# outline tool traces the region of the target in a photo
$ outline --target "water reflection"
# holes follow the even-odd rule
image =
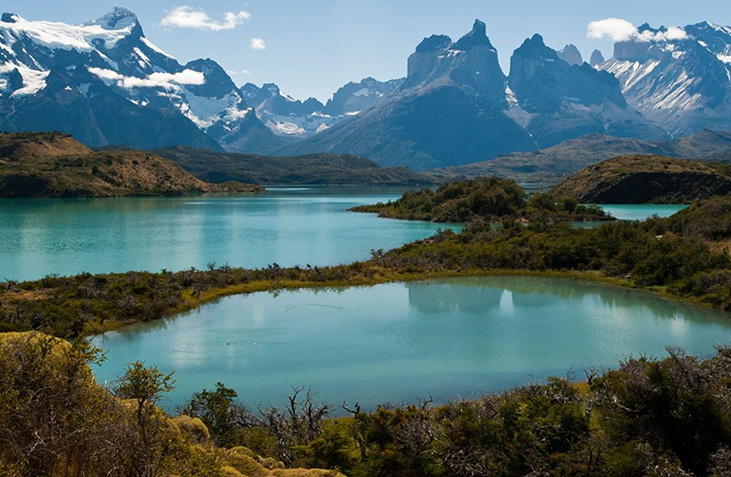
[[[431,394],[441,401],[458,395],[471,396],[516,386],[532,380],[595,366],[611,366],[633,354],[663,355],[665,345],[681,346],[691,352],[710,354],[716,344],[727,342],[731,336],[729,314],[683,305],[645,293],[575,280],[534,277],[481,277],[339,289],[287,291],[226,298],[174,319],[141,324],[95,338],[95,343],[108,350],[108,359],[97,373],[101,380],[113,380],[127,362],[141,359],[166,371],[176,371],[178,386],[172,402],[180,402],[193,392],[222,381],[240,392],[248,404],[280,400],[294,384],[312,385],[329,402],[357,401],[367,406],[388,401],[400,402]]]

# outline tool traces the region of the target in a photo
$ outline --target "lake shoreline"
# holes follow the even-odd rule
[[[438,279],[451,278],[495,277],[503,276],[510,277],[518,276],[567,279],[602,284],[622,289],[645,292],[654,296],[701,308],[724,311],[698,300],[670,293],[662,287],[641,287],[628,280],[608,277],[596,273],[575,271],[556,271],[552,270],[540,271],[524,269],[497,269],[491,270],[446,271],[429,273],[396,274],[364,280],[319,282],[288,280],[275,284],[263,282],[254,282],[202,292],[198,298],[189,292],[184,294],[185,304],[166,313],[158,319],[167,319],[193,311],[203,306],[227,297],[257,293],[268,292],[361,287],[368,287],[383,284],[420,282]],[[90,322],[83,336],[90,337],[100,335],[110,331],[116,331],[145,320],[130,320],[122,322]]]

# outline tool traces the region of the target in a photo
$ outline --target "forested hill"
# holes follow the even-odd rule
[[[351,211],[377,213],[380,217],[409,220],[420,220],[436,222],[467,222],[476,220],[499,221],[509,219],[529,221],[536,220],[583,221],[597,221],[610,219],[600,208],[579,205],[575,199],[558,200],[540,193],[528,197],[524,189],[511,179],[501,179],[493,176],[485,178],[443,184],[435,190],[426,188],[416,191],[407,191],[396,201],[353,207]]]
[[[361,185],[413,185],[436,184],[435,179],[427,174],[415,172],[405,167],[382,167],[373,161],[362,157],[351,155],[315,154],[291,157],[218,152],[182,146],[158,149],[154,153],[173,161],[200,179],[214,183],[232,180],[265,185],[316,184]]]
[[[209,192],[263,192],[261,187],[235,183],[215,185],[201,181],[172,162],[149,152],[131,150],[94,152],[81,144],[68,135],[56,133],[18,133],[14,134],[0,134],[0,197],[102,197],[140,195],[176,195]]]
[[[265,185],[318,184],[357,185],[411,185],[436,184],[434,178],[427,174],[415,172],[405,167],[382,167],[369,159],[347,154],[313,154],[292,157],[282,156],[265,156],[254,154],[227,153],[181,146],[157,149],[155,153],[176,163],[200,179],[211,182],[236,181]]]

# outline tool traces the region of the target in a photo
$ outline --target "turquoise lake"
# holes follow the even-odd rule
[[[107,361],[94,371],[101,383],[110,382],[123,372],[125,364],[139,359],[166,372],[175,371],[176,389],[163,404],[170,409],[203,388],[213,389],[217,380],[238,391],[243,402],[252,407],[259,403],[283,404],[293,385],[313,386],[319,400],[336,404],[358,402],[368,408],[387,402],[399,404],[430,395],[440,402],[460,396],[467,398],[573,372],[578,380],[584,378],[583,370],[592,367],[615,367],[620,360],[641,354],[662,358],[668,345],[684,347],[687,351],[708,356],[714,352],[713,346],[731,341],[730,314],[693,307],[642,292],[574,280],[532,277],[482,277],[392,284],[331,290],[308,290],[261,293],[229,297],[173,319],[138,324],[94,338],[93,343],[107,350]]]
[[[375,215],[346,212],[349,207],[397,199],[405,187],[281,187],[270,189],[262,196],[226,197],[168,197],[93,199],[4,199],[0,201],[0,279],[25,280],[37,279],[49,274],[70,275],[86,272],[97,273],[143,270],[157,272],[163,269],[178,270],[193,267],[202,269],[212,262],[250,268],[264,267],[275,262],[282,266],[335,265],[369,258],[372,249],[388,249],[432,235],[442,224],[382,219]],[[616,218],[632,220],[655,214],[668,215],[683,206],[620,205],[606,207]]]
[[[294,385],[311,385],[323,399],[338,404],[345,400],[369,406],[388,401],[399,403],[431,394],[440,401],[458,396],[471,397],[574,370],[579,373],[588,366],[614,366],[621,359],[641,353],[662,357],[665,345],[677,345],[706,355],[731,336],[727,315],[659,299],[651,295],[573,281],[524,277],[496,277],[330,290],[310,290],[230,297],[177,318],[140,324],[93,339],[108,352],[108,360],[96,372],[101,382],[114,380],[128,363],[139,359],[176,373],[177,387],[166,405],[178,404],[197,391],[221,381],[239,391],[245,403],[281,402]],[[346,212],[352,206],[397,199],[405,188],[307,187],[280,187],[260,196],[41,200],[2,200],[0,211],[0,279],[36,279],[48,274],[201,268],[212,262],[247,267],[341,264],[368,258],[373,249],[388,249],[432,235],[442,224],[382,219],[375,215]],[[667,216],[683,206],[606,205],[614,216],[628,221],[655,215]]]
[[[380,219],[376,215],[347,212],[350,207],[398,198],[405,189],[390,187],[295,187],[291,188],[271,188],[262,196],[218,197],[173,197],[82,199],[0,199],[0,279],[30,280],[40,278],[48,274],[69,275],[85,272],[97,273],[142,270],[157,272],[163,269],[178,270],[193,267],[202,269],[212,262],[250,268],[264,267],[275,262],[282,266],[335,265],[369,258],[371,249],[390,249],[411,241],[427,237],[444,225],[420,222]]]

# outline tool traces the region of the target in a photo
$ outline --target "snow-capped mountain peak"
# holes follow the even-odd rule
[[[110,104],[138,119],[130,130],[143,126],[146,134],[167,127],[151,145],[160,146],[168,142],[219,147],[217,143],[224,145],[239,144],[250,129],[259,129],[258,138],[269,144],[271,135],[251,111],[241,91],[219,64],[210,59],[195,60],[183,65],[148,40],[136,15],[125,7],[114,7],[111,11],[96,20],[77,25],[46,21],[30,21],[16,14],[3,14],[0,23],[0,111],[27,110],[30,103],[41,112],[35,116],[35,123],[26,123],[10,114],[5,118],[0,118],[0,125],[10,130],[20,128],[57,129],[72,133],[94,146],[112,142],[126,142],[137,145],[137,138],[125,138],[124,128],[115,120],[108,120]],[[76,102],[75,111],[88,116],[46,125],[43,115],[53,118],[56,113],[43,110],[62,98],[67,102]],[[171,124],[178,124],[176,132]]]
[[[125,7],[115,6],[111,11],[94,21],[89,23],[98,25],[107,30],[115,30],[124,29],[132,26],[139,25],[139,21],[135,13]]]
[[[29,21],[17,14],[3,14],[0,28],[6,33],[5,44],[10,47],[19,41],[28,40],[39,46],[52,49],[74,50],[78,52],[89,52],[95,49],[100,45],[107,49],[114,48],[117,42],[132,33],[134,27],[138,23],[129,23],[118,29],[108,29],[96,23],[74,26],[58,22],[40,21]]]

